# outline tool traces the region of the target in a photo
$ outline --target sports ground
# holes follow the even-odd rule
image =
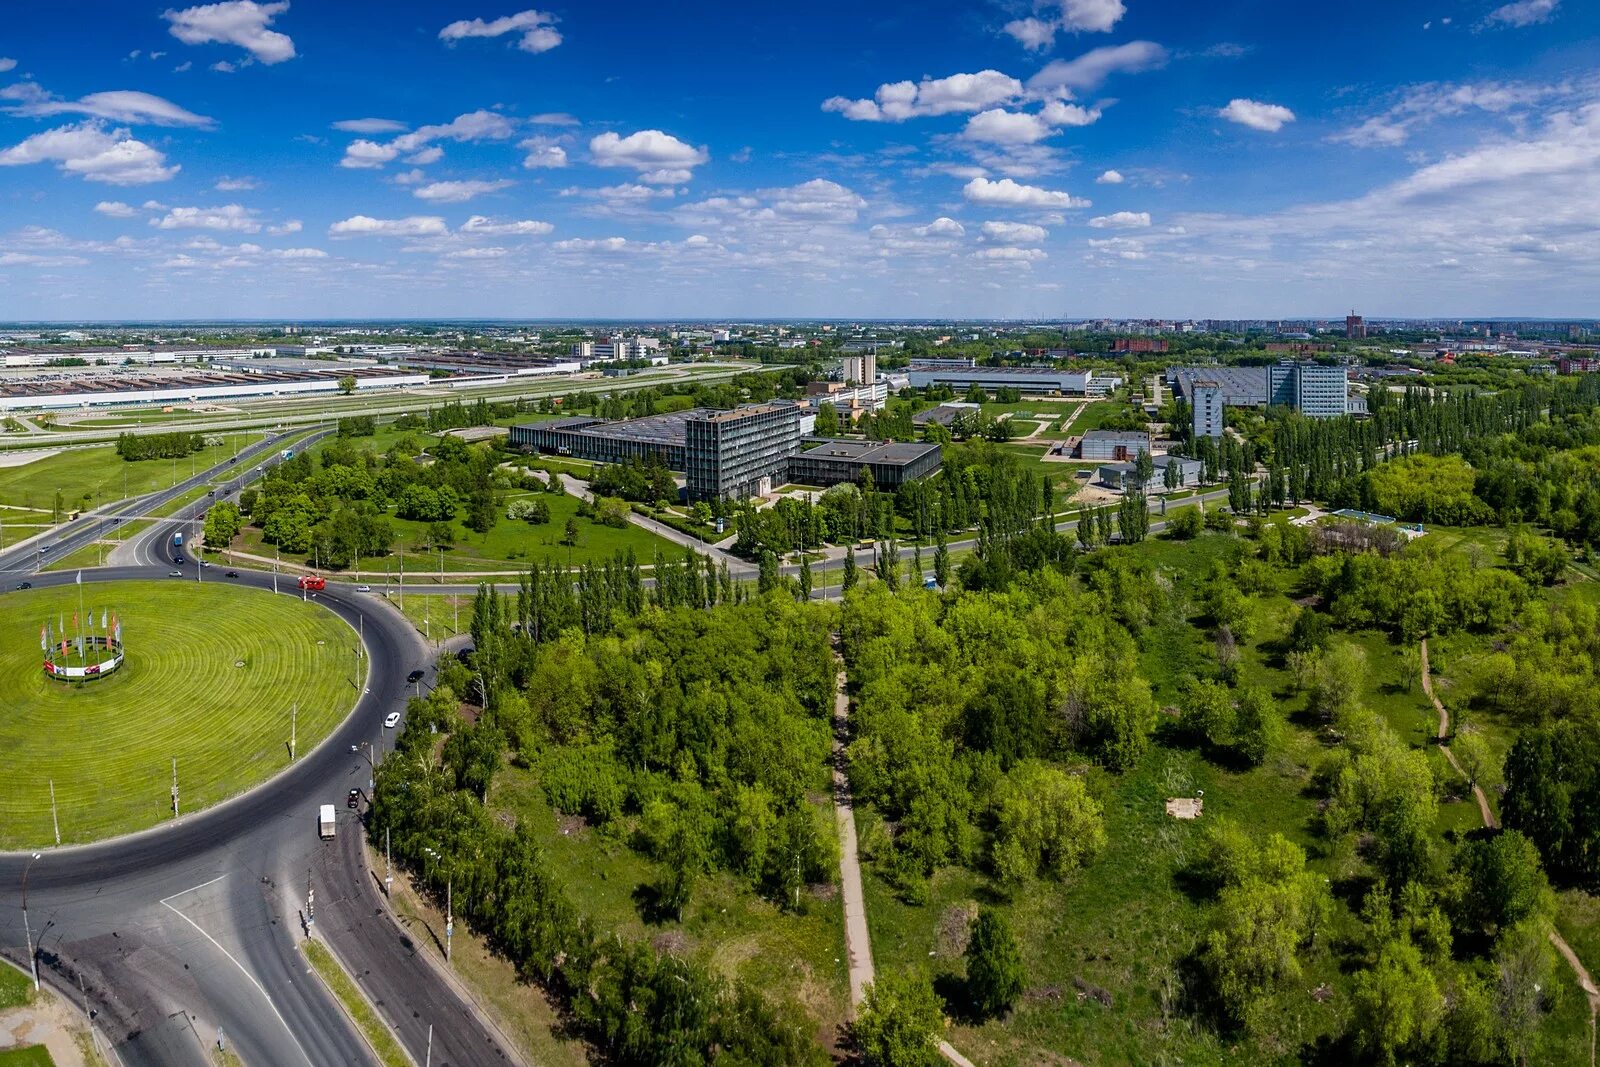
[[[120,671],[92,682],[70,683],[49,678],[42,669],[40,627],[70,625],[80,603],[77,585],[0,594],[0,751],[8,756],[4,790],[0,788],[0,849],[39,847],[55,844],[50,788],[53,781],[61,844],[80,843],[142,829],[172,818],[172,760],[178,759],[179,809],[183,815],[219,802],[271,776],[290,762],[291,705],[298,703],[295,728],[298,751],[305,754],[348,714],[359,692],[366,661],[356,661],[357,636],[349,626],[317,604],[228,584],[177,581],[86,583],[80,588],[86,612],[115,611],[122,625],[126,661]]]

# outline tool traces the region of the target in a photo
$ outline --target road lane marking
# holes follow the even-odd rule
[[[170,900],[210,885],[222,879],[224,875],[162,899],[160,903],[186,922],[229,959],[247,979],[261,994],[300,1052],[308,1067],[314,1067],[308,1055],[299,1042],[297,1037],[265,989],[260,983],[239,960],[196,922],[169,903]]]

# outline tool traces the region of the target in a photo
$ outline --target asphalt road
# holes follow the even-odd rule
[[[256,467],[268,468],[281,461],[279,454],[285,441],[296,435],[271,436],[243,450],[232,460],[214,466],[168,488],[101,508],[62,525],[51,535],[0,553],[0,573],[7,573],[8,578],[31,573],[67,556],[130,521],[143,518],[196,488],[227,476],[235,476],[227,492],[234,492],[257,476]],[[333,431],[324,430],[297,444],[296,448],[308,447]],[[208,497],[195,505],[201,513],[209,502]]]
[[[434,1064],[498,1064],[509,1058],[446,981],[386,916],[360,858],[360,816],[342,803],[348,789],[368,787],[370,772],[365,756],[351,747],[371,741],[380,760],[393,733],[380,726],[387,711],[404,709],[407,672],[428,665],[428,652],[413,628],[376,597],[331,588],[315,598],[364,633],[370,673],[353,713],[324,743],[274,780],[233,800],[146,832],[100,844],[43,851],[37,860],[14,852],[0,857],[0,952],[26,966],[22,881],[42,976],[75,1003],[86,1002],[125,1065],[207,1064],[220,1028],[229,1046],[251,1065],[338,1065],[371,1063],[370,1053],[297,950],[309,887],[315,890],[314,936],[327,941],[382,1011],[416,1061],[423,1062],[430,1023]],[[86,571],[93,581],[133,579],[194,580],[187,569],[171,565],[170,523],[155,540],[167,563]],[[211,566],[204,577],[271,591],[272,575],[242,570],[234,580]],[[333,841],[319,839],[316,812],[321,803],[336,803],[339,828]],[[71,583],[73,571],[34,576],[36,587]],[[283,595],[302,595],[282,578]],[[151,784],[164,801],[168,782]],[[167,578],[172,568],[187,572],[184,578]]]

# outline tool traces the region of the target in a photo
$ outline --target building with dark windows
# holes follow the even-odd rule
[[[744,406],[727,411],[701,412],[685,421],[686,439],[684,468],[687,476],[687,494],[692,499],[727,499],[766,494],[785,481],[790,457],[798,451],[800,438],[799,411],[794,404],[774,403]]]
[[[1083,434],[1079,444],[1079,458],[1086,460],[1103,460],[1126,461],[1136,458],[1139,453],[1151,451],[1151,436],[1148,432],[1136,431],[1090,430]]]
[[[1197,439],[1201,437],[1221,438],[1224,426],[1224,394],[1222,386],[1218,382],[1207,380],[1197,380],[1192,383],[1190,400],[1193,436]]]
[[[891,491],[904,483],[937,472],[943,455],[937,443],[887,443],[802,436],[800,405],[780,401],[725,410],[699,409],[624,421],[577,417],[511,427],[509,441],[515,448],[602,463],[658,458],[666,467],[686,473],[686,495],[691,499],[741,499],[765,494],[788,482],[825,486],[858,479],[864,469],[871,472],[876,487]]]
[[[880,491],[893,491],[903,484],[931,475],[940,468],[942,454],[939,444],[882,442],[820,438],[806,438],[800,451],[789,460],[788,481],[805,485],[826,486],[859,480],[863,470],[870,471],[875,488]]]

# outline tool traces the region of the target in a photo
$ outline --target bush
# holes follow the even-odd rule
[[[513,520],[520,520],[535,525],[547,524],[550,520],[549,504],[540,499],[520,498],[511,501],[506,510],[506,518]]]

